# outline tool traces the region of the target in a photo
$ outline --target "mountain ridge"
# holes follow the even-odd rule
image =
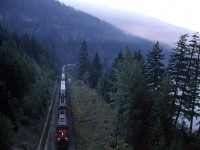
[[[110,23],[113,24],[127,33],[147,39],[152,40],[158,40],[161,42],[167,43],[168,44],[174,46],[174,44],[181,35],[186,33],[191,34],[195,33],[195,32],[189,29],[182,27],[177,26],[154,17],[148,16],[149,15],[139,13],[133,10],[128,10],[111,7],[105,5],[99,6],[98,4],[98,6],[93,3],[86,3],[82,1],[81,0],[78,4],[76,1],[72,1],[58,0],[61,1],[67,5],[75,7],[76,9],[83,10],[98,17],[105,21]]]
[[[140,37],[132,36],[126,34],[121,30],[108,23],[97,18],[91,15],[75,9],[71,7],[65,5],[57,1],[51,0],[37,0],[33,1],[29,0],[20,0],[16,4],[14,0],[0,1],[0,24],[7,29],[12,32],[16,32],[19,34],[29,33],[31,35],[36,37],[46,45],[52,48],[52,47],[56,49],[58,60],[63,64],[76,62],[78,58],[78,54],[80,46],[83,40],[87,40],[89,47],[88,46],[90,55],[94,55],[97,50],[103,59],[105,56],[107,59],[112,60],[120,49],[125,49],[126,46],[133,50],[141,49],[145,55],[147,50],[151,49],[154,43],[151,41]]]

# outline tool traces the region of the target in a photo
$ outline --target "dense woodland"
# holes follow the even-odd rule
[[[42,116],[46,115],[45,108],[47,107],[46,105],[50,95],[50,87],[52,87],[53,80],[55,80],[56,72],[56,67],[54,55],[50,53],[54,50],[44,49],[34,37],[30,37],[27,33],[19,37],[16,33],[9,33],[1,27],[0,28],[0,89],[0,149],[5,150],[10,148],[10,142],[12,142],[12,133],[18,131],[18,129],[22,124],[27,126],[31,125],[31,122],[36,121]]]
[[[86,40],[83,42],[80,48],[77,77],[84,80],[87,85],[93,88],[96,88],[106,102],[113,104],[117,112],[119,125],[117,125],[117,131],[116,136],[124,136],[124,142],[129,144],[129,149],[140,150],[190,150],[188,149],[196,150],[200,149],[199,114],[199,104],[200,80],[199,76],[200,58],[200,52],[199,37],[197,33],[191,36],[187,34],[181,36],[171,54],[167,64],[164,64],[164,58],[163,51],[158,41],[153,45],[152,49],[147,53],[146,60],[141,54],[140,49],[132,53],[128,47],[123,51],[119,52],[110,69],[104,69],[105,64],[100,59],[100,57],[97,52],[92,59],[92,61],[88,55],[88,48]],[[117,147],[117,142],[115,146]]]

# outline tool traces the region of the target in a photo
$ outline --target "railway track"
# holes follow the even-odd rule
[[[44,127],[43,131],[37,150],[58,150],[58,148],[56,146],[56,128],[58,121],[58,114],[59,96],[59,88],[60,84],[58,83],[57,82],[55,93],[54,91],[54,95],[51,101],[51,106],[50,104],[49,109],[46,121]],[[64,148],[61,149],[63,150],[75,150],[75,140],[74,136],[72,119],[70,106],[70,102],[68,88],[66,88],[66,102],[69,110],[68,112],[69,130],[70,135],[68,147]]]
[[[55,102],[55,97],[57,93],[58,83],[56,83],[55,86],[52,97],[49,108],[48,107],[48,111],[45,123],[43,129],[39,143],[37,147],[37,150],[45,149],[44,148],[45,142],[47,137],[47,133],[48,133],[51,120],[52,116],[53,107]]]

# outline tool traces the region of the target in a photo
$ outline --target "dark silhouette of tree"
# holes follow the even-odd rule
[[[177,113],[178,105],[179,102],[181,98],[181,96],[182,95],[178,94],[180,88],[181,90],[183,86],[185,81],[185,76],[186,72],[187,61],[185,57],[187,49],[188,49],[187,40],[188,34],[184,34],[186,35],[182,35],[179,40],[176,44],[178,46],[174,49],[172,49],[172,53],[171,53],[168,66],[168,70],[169,78],[172,82],[171,83],[171,89],[169,93],[172,93],[170,94],[171,100],[170,104],[171,112],[170,116],[173,120],[174,115]]]
[[[141,50],[139,49],[133,52],[135,53],[133,54],[135,59],[139,61],[140,63],[140,61],[144,61],[144,59],[141,53]]]
[[[88,49],[86,41],[83,41],[83,42],[80,49],[79,55],[78,70],[80,79],[81,78],[83,78],[83,76],[87,71],[88,73],[89,67],[88,69],[89,65],[89,61],[90,63],[88,53]]]
[[[133,52],[135,53],[133,54],[135,59],[139,62],[143,71],[143,74],[145,74],[145,62],[144,58],[141,53],[141,50],[139,49]]]
[[[191,73],[187,74],[190,76],[190,80],[186,91],[186,100],[183,104],[184,110],[185,108],[184,114],[186,118],[190,121],[189,130],[189,135],[193,134],[192,133],[193,125],[195,116],[199,116],[197,115],[199,114],[197,108],[199,108],[199,98],[200,86],[199,88],[200,81],[199,74],[200,56],[200,52],[199,37],[196,33],[192,36],[192,40],[189,41],[190,54],[194,56],[191,56]]]
[[[148,85],[152,91],[159,91],[161,87],[162,78],[165,68],[164,70],[164,65],[162,61],[164,60],[164,55],[162,54],[162,50],[159,45],[159,44],[158,40],[154,46],[153,44],[153,48],[151,52],[150,50],[149,53],[147,55],[147,61],[145,67],[145,74]]]
[[[185,73],[184,76],[184,80],[183,85],[180,89],[181,93],[180,95],[181,95],[178,105],[177,114],[175,120],[175,126],[177,126],[178,122],[178,120],[183,109],[184,112],[183,104],[187,101],[187,100],[191,98],[190,92],[188,87],[191,82],[192,76],[191,76],[193,68],[193,60],[195,56],[195,51],[188,46],[188,45],[187,43],[187,48],[185,49],[186,53],[185,57],[186,61],[186,64],[184,70],[185,68],[184,73]]]
[[[111,70],[109,74],[109,81],[110,85],[109,86],[111,91],[116,91],[115,86],[114,85],[116,81],[115,70],[117,69],[118,63],[122,62],[124,59],[123,53],[122,50],[120,50],[117,56],[114,60],[112,64],[112,66]],[[128,47],[125,49],[128,50]]]
[[[100,95],[101,95],[102,99],[102,106],[103,108],[103,104],[104,100],[108,100],[109,98],[108,92],[109,90],[109,85],[108,76],[105,72],[98,80],[97,85],[97,90]]]
[[[0,113],[0,149],[5,150],[11,150],[10,145],[10,140],[12,136],[13,125],[12,124],[9,118],[4,116]]]
[[[170,95],[171,99],[170,103],[171,113],[171,118],[175,118],[174,123],[175,127],[181,128],[180,127],[180,125],[187,121],[190,122],[188,135],[192,134],[193,125],[194,121],[194,117],[198,115],[197,109],[199,106],[198,102],[199,100],[199,76],[199,45],[198,40],[199,42],[199,38],[196,33],[193,35],[191,40],[188,43],[188,34],[186,34],[181,36],[179,41],[177,42],[177,46],[173,51],[170,57],[169,63],[168,70],[169,77],[172,82],[171,83],[171,88]]]
[[[149,120],[150,124],[149,135],[148,139],[149,143],[149,149],[161,149],[165,148],[165,146],[169,144],[173,138],[173,132],[174,132],[172,128],[172,121],[169,114],[171,113],[170,104],[170,98],[169,93],[171,86],[170,82],[171,82],[166,73],[163,78],[161,87],[162,87],[159,92],[157,91],[151,91],[151,104],[150,118]]]
[[[100,59],[98,54],[97,51],[92,61],[91,68],[91,75],[89,81],[90,79],[90,87],[94,87],[93,88],[97,86],[98,79],[101,77],[102,73],[102,68]]]

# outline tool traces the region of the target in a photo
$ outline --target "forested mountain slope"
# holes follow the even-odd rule
[[[26,32],[36,37],[49,46],[55,49],[57,56],[62,63],[76,62],[80,45],[84,39],[86,40],[89,46],[89,51],[90,55],[94,55],[97,50],[102,58],[107,57],[108,59],[113,58],[120,49],[124,49],[127,45],[132,50],[140,49],[144,51],[148,50],[153,46],[152,42],[138,37],[127,35],[120,30],[109,24],[95,17],[80,11],[78,11],[72,8],[53,0],[17,0],[19,1],[11,0],[2,0],[0,3],[0,24],[5,27],[10,31],[14,31],[20,34],[22,34]]]
[[[12,135],[13,131],[17,134],[21,127],[21,126],[25,126],[31,129],[33,129],[33,122],[37,122],[40,123],[40,119],[44,117],[46,113],[47,104],[50,96],[50,89],[52,86],[53,80],[55,80],[55,72],[56,64],[54,64],[55,60],[51,56],[46,49],[43,48],[34,37],[31,37],[27,34],[19,37],[16,33],[10,34],[4,29],[0,26],[0,90],[0,149],[9,149],[11,145],[10,141],[13,141],[15,136]],[[26,143],[27,141],[27,134],[22,134],[22,136],[18,137],[22,144],[25,138]],[[28,138],[28,140],[33,140],[34,136]],[[40,132],[36,131],[34,132],[39,136]],[[37,141],[32,141],[32,144],[36,144]],[[13,145],[14,144],[21,144],[14,141]],[[34,148],[29,145],[30,150]],[[38,131],[40,128],[38,126]],[[34,125],[36,127],[38,125]]]

